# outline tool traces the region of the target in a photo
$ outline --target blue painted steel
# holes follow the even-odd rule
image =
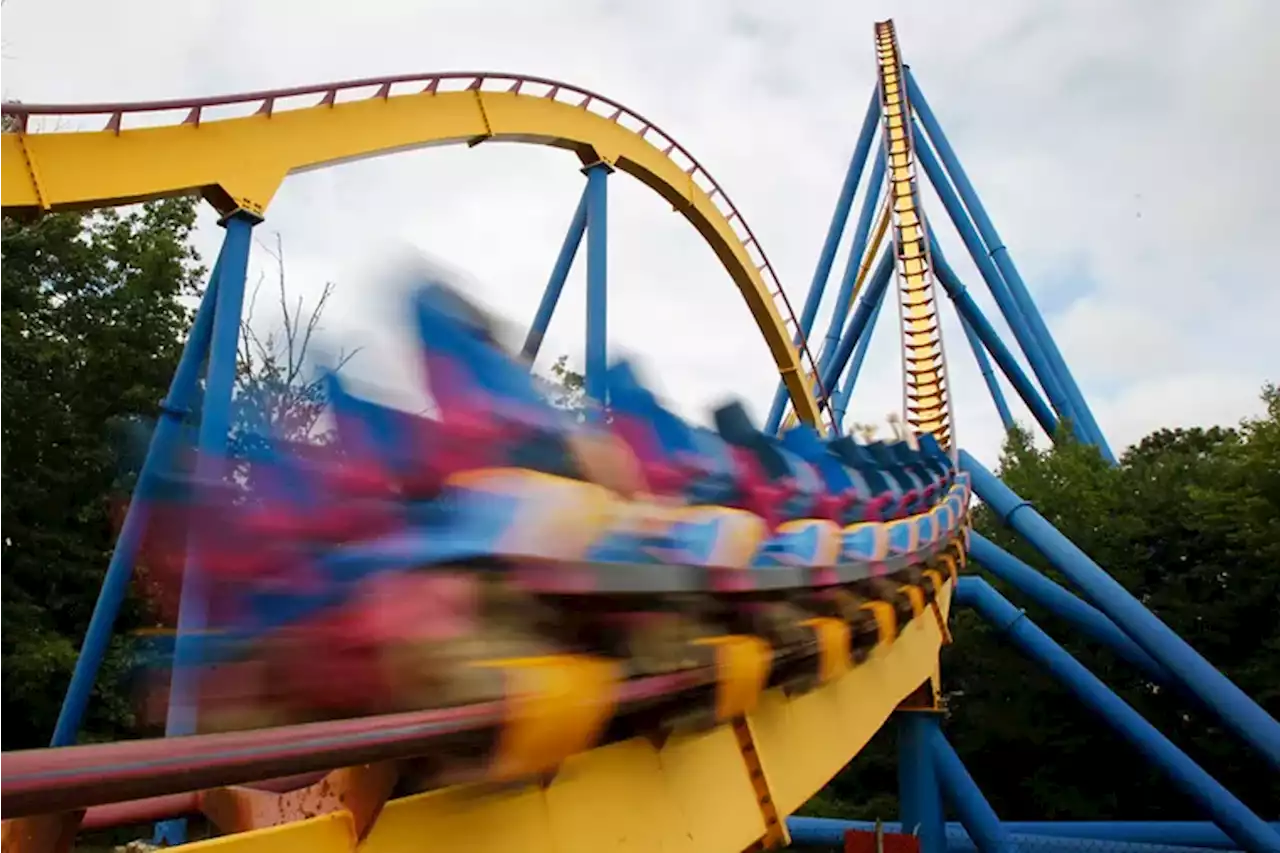
[[[884,148],[879,146],[859,216],[834,309],[821,349],[819,360],[820,369],[824,372],[838,345],[841,331],[847,319],[852,303],[858,273],[865,255],[879,194],[879,189],[884,183],[886,168]]]
[[[1011,844],[1006,831],[999,818],[982,793],[960,758],[939,728],[935,728],[931,735],[931,751],[937,777],[947,800],[958,815],[970,838],[974,840],[981,853],[1012,853],[1016,848]]]
[[[937,194],[996,301],[1059,417],[1071,417],[1072,408],[1060,388],[1050,362],[1019,311],[998,270],[988,255],[980,237],[970,221],[959,198],[948,180],[922,131],[917,130],[915,136],[915,150],[919,163],[934,186]],[[1073,417],[1074,430],[1082,442],[1087,442],[1087,436]]]
[[[873,89],[850,163],[848,167],[837,203],[819,258],[800,318],[800,333],[808,337],[811,331],[847,221],[853,202],[880,119],[880,104],[877,92]],[[875,171],[869,184],[869,191],[876,186]],[[799,343],[799,334],[794,342]]]
[[[1005,634],[1019,649],[1073,692],[1087,706],[1106,720],[1146,758],[1163,771],[1186,796],[1200,805],[1224,832],[1251,853],[1280,853],[1280,835],[1258,817],[1040,629],[981,577],[961,577],[956,590],[956,603],[972,606],[994,627]]]
[[[1079,853],[1084,850],[1096,853],[1202,853],[1206,849],[1237,850],[1237,845],[1212,823],[1203,822],[1003,822],[1004,827],[1015,849],[1048,853]],[[874,822],[805,817],[789,817],[786,824],[794,847],[842,847],[845,832],[852,830],[870,832],[876,828]],[[947,822],[946,829],[948,853],[970,853],[978,849],[960,822]],[[901,833],[901,823],[886,822],[881,826],[886,833]],[[1280,824],[1273,823],[1271,827],[1280,829]]]
[[[1056,417],[976,303],[947,261],[936,241],[931,239],[931,253],[937,278],[952,300],[962,320],[968,324],[1000,367],[1008,380],[1042,428],[1051,439],[1055,436],[1058,425]]]
[[[596,163],[586,169],[588,183],[586,191],[588,232],[587,237],[587,291],[586,350],[584,380],[584,390],[589,397],[601,404],[606,403],[607,343],[607,177],[613,168],[603,163]]]
[[[933,737],[938,730],[940,715],[933,712],[908,711],[897,714],[899,794],[900,819],[905,832],[919,836],[921,853],[943,853],[946,848],[945,819],[935,766],[931,753]]]
[[[1013,848],[1020,851],[1033,851],[1037,853],[1203,853],[1202,849],[1193,847],[1141,844],[1122,842],[1100,842],[1094,839],[1046,836],[1009,833],[1009,839]],[[949,853],[978,853],[978,847],[966,836],[953,842],[949,838]]]
[[[1178,845],[1183,849],[1215,849],[1236,850],[1239,846],[1210,821],[1045,821],[1041,822],[1005,823],[1008,830],[1050,838],[1091,840],[1095,845],[1099,842],[1111,842],[1119,844],[1154,845]],[[1280,823],[1270,822],[1272,828],[1280,832]]]
[[[865,331],[860,337],[850,365],[844,377],[843,382],[837,391],[833,403],[833,417],[838,430],[843,432],[843,421],[857,380],[865,360],[878,318],[885,299],[886,288],[874,302]]]
[[[1046,822],[1007,823],[1008,830],[1048,837],[1072,838],[1146,845],[1180,845],[1186,848],[1200,848],[1234,850],[1238,848],[1235,842],[1213,823],[1205,821],[1054,821]],[[1280,822],[1273,821],[1268,824],[1280,833]]]
[[[1115,465],[1116,459],[1033,300],[1027,287],[942,129],[909,70],[906,74],[908,98],[921,122],[925,127],[950,177],[986,246],[989,255],[1000,272],[1031,333],[1039,340],[1045,356],[1085,433],[1108,461]]]
[[[1010,432],[1015,428],[1015,424],[1004,396],[981,341],[971,325],[961,316],[960,321],[967,339],[970,345],[980,372],[987,386],[993,402],[1006,433]]]
[[[522,355],[531,362],[536,360],[559,299],[587,226],[588,183],[584,188],[540,303],[522,349]]]
[[[1151,657],[1103,613],[975,531],[970,532],[969,555],[997,577],[1024,593],[1039,605],[1061,618],[1085,636],[1103,644],[1158,684],[1173,685],[1173,680],[1166,669]]]
[[[51,747],[74,745],[121,604],[128,590],[134,562],[146,522],[145,502],[131,500],[96,603],[51,739]],[[170,384],[133,493],[134,497],[147,491],[158,471],[168,462],[185,413],[191,409],[197,397],[199,373],[209,348],[216,306],[222,256],[220,252]]]
[[[201,479],[215,479],[228,443],[246,275],[253,227],[261,220],[243,212],[238,212],[225,219],[226,231],[220,257],[215,314],[209,347],[208,366],[198,437]],[[199,635],[206,625],[206,605],[201,571],[195,560],[189,558],[184,569],[175,644],[175,661],[190,660],[198,654]],[[194,734],[197,725],[196,688],[196,667],[175,666],[172,673],[165,731],[166,737]],[[185,819],[157,823],[155,837],[157,842],[176,844],[185,840]]]
[[[835,354],[823,374],[823,383],[825,388],[835,388],[849,361],[856,345],[868,328],[873,308],[884,296],[894,272],[894,253],[891,248],[883,253],[880,260],[866,284],[865,294],[856,307]]]
[[[968,453],[961,451],[960,466],[969,472],[975,493],[1011,528],[1019,533],[1060,571],[1100,610],[1110,618],[1182,685],[1215,713],[1232,729],[1268,759],[1274,767],[1280,768],[1280,724],[1144,606],[1121,585]]]
[[[800,341],[809,337],[847,221],[880,117],[880,104],[877,90],[873,88],[864,120],[846,174],[800,317],[798,329],[793,339],[793,345],[799,346]],[[785,382],[779,381],[764,432],[777,434],[788,398]],[[877,180],[873,177],[869,186],[874,187]],[[837,312],[842,302],[837,301]],[[883,165],[881,161],[881,175],[883,175]],[[846,295],[842,301],[849,301]]]

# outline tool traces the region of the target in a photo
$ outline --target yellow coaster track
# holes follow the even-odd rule
[[[926,223],[920,209],[910,117],[899,49],[892,20],[875,23],[879,91],[882,111],[882,142],[885,147],[892,215],[892,239],[897,258],[895,266],[899,285],[899,302],[902,333],[904,384],[904,412],[907,423],[918,432],[932,434],[943,448],[952,452],[954,441],[944,350],[934,296],[934,280]]]

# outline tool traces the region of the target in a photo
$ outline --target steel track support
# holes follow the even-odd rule
[[[197,476],[203,481],[220,480],[228,447],[247,268],[254,228],[262,218],[246,211],[236,211],[221,220],[226,231],[220,261],[218,291],[208,358],[208,368],[198,436]],[[199,669],[195,664],[195,646],[207,620],[204,577],[196,559],[189,555],[183,573],[174,659],[165,731],[166,736],[181,736],[195,733],[198,721],[197,697]],[[186,820],[179,819],[157,823],[155,841],[171,845],[185,842]]]
[[[607,338],[607,246],[608,212],[607,178],[614,168],[601,160],[584,168],[588,181],[586,189],[587,257],[586,341],[585,354],[584,384],[586,395],[602,406],[606,404]]]
[[[845,177],[798,323],[799,327],[793,339],[793,345],[798,346],[809,337],[839,246],[880,118],[880,105],[877,92],[873,89],[864,119]],[[789,396],[784,382],[780,379],[764,430],[771,434],[778,432]],[[874,174],[867,188],[870,194],[877,181]]]
[[[522,355],[531,364],[536,361],[545,336],[587,227],[587,216],[589,183],[584,189],[566,234],[540,303],[522,349]]]
[[[117,615],[128,589],[135,561],[146,525],[146,501],[137,499],[147,495],[157,474],[168,464],[184,421],[198,399],[200,371],[209,349],[218,297],[220,274],[227,246],[224,242],[185,344],[167,394],[160,406],[160,413],[114,550],[57,720],[50,746],[57,747],[74,745],[101,664],[109,643]]]

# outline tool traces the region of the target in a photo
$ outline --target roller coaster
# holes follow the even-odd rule
[[[1028,837],[1074,849],[1093,839],[1133,842],[1132,850],[1210,847],[1280,852],[1280,833],[1218,784],[969,568],[971,559],[1181,695],[1194,697],[1280,770],[1280,726],[959,445],[935,285],[950,297],[1006,428],[1014,425],[991,359],[1050,438],[1063,427],[1115,460],[1012,259],[900,52],[892,21],[875,24],[876,82],[809,292],[798,314],[741,211],[699,161],[656,123],[602,95],[552,79],[483,72],[407,75],[213,98],[128,104],[4,105],[3,210],[13,216],[121,205],[198,192],[219,212],[226,237],[157,422],[49,748],[3,755],[3,850],[37,853],[72,850],[80,832],[157,822],[156,842],[230,851],[655,850],[731,853],[803,843],[839,844],[856,826],[791,817],[890,721],[898,727],[901,826],[921,850],[1014,850]],[[227,453],[250,237],[287,175],[302,170],[437,143],[549,145],[575,154],[586,177],[583,195],[522,352],[508,352],[467,296],[424,270],[409,306],[438,415],[414,416],[364,399],[335,375],[326,379],[337,439],[319,448],[267,434],[247,460]],[[942,734],[940,654],[955,604],[973,607],[1114,727],[1201,807],[1211,824],[1013,826],[1001,823]],[[607,185],[620,170],[659,194],[705,238],[744,297],[781,378],[763,430],[736,404],[716,410],[710,430],[678,419],[607,346]],[[163,711],[164,738],[77,746],[77,733],[136,561],[172,595],[176,629],[141,676]],[[582,239],[587,239],[586,411],[568,413],[547,403],[529,373]],[[876,317],[895,283],[902,341],[903,415],[895,441],[857,442],[842,427]],[[943,256],[920,199],[923,170],[1000,309],[1031,374],[996,332]],[[968,528],[974,495],[1050,560],[1080,593],[1060,587]],[[872,163],[824,345],[815,356],[813,327],[868,161]],[[94,130],[42,130],[40,118],[105,118]],[[202,815],[214,837],[188,842],[186,824]],[[945,824],[944,796],[963,826]]]

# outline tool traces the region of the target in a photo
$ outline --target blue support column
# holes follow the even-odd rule
[[[852,205],[880,119],[880,106],[878,93],[873,89],[859,134],[819,258],[799,321],[801,333],[807,338],[810,334],[851,209]],[[873,172],[872,187],[875,181]]]
[[[1061,390],[1051,366],[1037,338],[1033,335],[1008,291],[1000,273],[988,255],[963,206],[922,132],[917,130],[914,137],[917,159],[931,182],[973,260],[991,291],[1000,309],[1058,416],[1072,419],[1073,428],[1079,440],[1087,442],[1087,436],[1072,415],[1072,408]]]
[[[944,853],[946,848],[945,817],[932,754],[932,739],[939,726],[939,713],[931,711],[905,711],[897,713],[899,792],[900,819],[903,833],[918,835],[921,853]]]
[[[835,396],[833,404],[833,417],[838,430],[843,433],[843,422],[855,386],[867,354],[881,308],[885,299],[886,288],[874,302],[865,330],[859,338],[851,363]]]
[[[894,273],[894,251],[891,245],[882,255],[880,260],[868,280],[863,298],[859,302],[834,354],[822,377],[825,388],[836,388],[840,377],[848,363],[857,344],[868,330],[874,306],[883,298]]]
[[[1002,391],[997,380],[982,344],[972,326],[961,315],[960,322],[973,353],[980,372],[987,386],[993,402],[1006,433],[1010,432],[1015,428],[1015,424]]]
[[[1098,679],[1036,626],[1018,609],[981,578],[969,576],[960,579],[956,592],[956,603],[971,606],[1024,653],[1071,691],[1088,707],[1102,717],[1140,753],[1165,773],[1187,797],[1200,805],[1223,831],[1251,853],[1280,853],[1280,836]]]
[[[1225,724],[1266,757],[1271,764],[1280,770],[1280,724],[1213,666],[1084,553],[967,452],[960,451],[961,467],[970,473],[974,491],[1006,525],[1020,534],[1074,584],[1088,600],[1121,628],[1190,693],[1212,710]]]
[[[607,163],[597,162],[584,169],[588,180],[586,192],[587,204],[587,304],[584,388],[587,395],[601,405],[605,404],[605,384],[607,365],[607,177],[614,170]]]
[[[1001,274],[1032,335],[1037,338],[1056,378],[1085,434],[1108,461],[1115,465],[1115,458],[1034,302],[1026,285],[936,118],[908,68],[906,75],[908,99],[927,132],[986,246],[987,253]]]
[[[1009,821],[1001,823],[1014,844],[1023,850],[1046,851],[1097,851],[1112,845],[1123,848],[1126,853],[1203,853],[1203,849],[1238,850],[1238,845],[1212,823],[1185,821]],[[793,847],[842,847],[845,832],[851,830],[869,832],[875,829],[875,822],[793,816],[786,820]],[[976,848],[963,826],[956,822],[947,822],[946,829],[949,852],[968,853]],[[881,826],[886,833],[901,833],[901,823],[885,822]],[[1270,822],[1273,829],[1280,832],[1280,823]]]
[[[102,661],[109,644],[115,620],[128,589],[136,556],[146,524],[146,502],[137,499],[147,494],[157,473],[168,464],[184,418],[197,398],[199,373],[209,348],[219,288],[218,283],[222,259],[219,254],[164,401],[114,550],[54,729],[51,747],[74,745]]]
[[[867,246],[879,196],[879,187],[884,183],[886,167],[884,150],[881,146],[877,153],[857,222],[849,255],[836,302],[821,349],[819,361],[820,369],[825,370],[838,345],[841,331],[847,319],[849,306],[854,296],[853,291]]]
[[[809,337],[848,217],[880,117],[879,93],[873,88],[864,119],[842,186],[832,218],[798,322],[799,327],[792,343],[798,347],[801,340]],[[772,434],[777,432],[789,397],[784,382],[780,381],[766,422],[765,432]]]
[[[1238,846],[1214,824],[1206,821],[1042,821],[1044,822],[1006,823],[1008,831],[1049,837],[1082,839],[1146,845],[1174,845],[1215,849],[1234,850]],[[1268,822],[1273,830],[1280,832],[1280,822]]]
[[[1104,645],[1157,684],[1172,686],[1176,684],[1169,673],[1104,614],[1052,580],[975,531],[970,532],[969,555],[994,575],[1026,595],[1037,604],[1065,621],[1085,636]]]
[[[223,220],[226,231],[220,257],[217,301],[209,350],[208,367],[198,437],[198,476],[204,480],[220,480],[229,437],[246,274],[252,239],[252,229],[261,219],[244,211],[237,211]],[[189,557],[184,568],[165,733],[167,737],[194,734],[197,726],[197,706],[198,668],[191,663],[196,656],[191,648],[197,637],[206,627],[207,607],[202,571],[197,561]],[[157,823],[155,835],[156,843],[177,844],[185,840],[185,818]]]
[[[931,253],[937,278],[950,297],[962,320],[969,325],[995,361],[1041,427],[1051,439],[1056,435],[1058,422],[1053,413],[995,330],[946,260],[936,242],[931,239]]]
[[[522,354],[530,363],[535,362],[543,341],[587,226],[588,185],[584,189],[567,232],[538,308],[522,349]]]
[[[931,738],[931,748],[936,774],[947,801],[958,814],[963,825],[981,853],[1012,853],[1017,848],[1011,842],[1002,823],[961,760],[940,729],[934,728]]]

